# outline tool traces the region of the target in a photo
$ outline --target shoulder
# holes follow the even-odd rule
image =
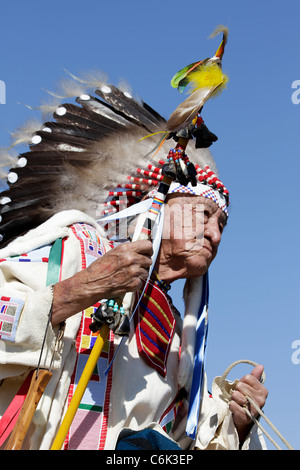
[[[24,235],[19,237],[0,250],[0,257],[3,258],[19,255],[26,252],[32,251],[43,246],[52,244],[57,238],[63,238],[70,235],[70,227],[75,224],[82,223],[88,224],[91,228],[101,239],[105,239],[105,235],[103,230],[92,217],[82,212],[74,210],[60,212],[51,217],[45,222],[39,226],[31,230]]]

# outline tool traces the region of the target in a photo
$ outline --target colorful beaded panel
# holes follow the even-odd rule
[[[107,427],[109,408],[110,391],[112,384],[112,366],[107,375],[104,373],[113,358],[114,348],[113,333],[110,331],[110,336],[103,349],[99,358],[95,369],[83,396],[80,404],[70,428],[63,447],[68,450],[100,450],[104,449],[107,431]],[[82,312],[82,319],[76,340],[76,349],[78,354],[76,364],[72,376],[68,399],[68,403],[70,403],[92,348],[96,340],[97,334],[92,332],[88,327],[92,320],[91,315],[99,305],[99,303],[92,307],[88,308]],[[94,261],[106,252],[105,248],[95,229],[89,225],[80,223],[72,226],[72,231],[80,243],[81,253],[82,269],[86,268]]]
[[[22,300],[9,297],[2,296],[0,299],[0,339],[3,340],[13,342],[15,341],[16,332],[20,316],[24,303]]]

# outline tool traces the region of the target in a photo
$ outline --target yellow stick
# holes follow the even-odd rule
[[[79,381],[64,418],[50,450],[59,450],[62,448],[63,444],[81,401],[82,398],[93,372],[96,366],[97,361],[100,355],[104,345],[108,337],[109,332],[109,328],[107,325],[103,325],[99,332],[95,343],[90,354],[82,375]]]

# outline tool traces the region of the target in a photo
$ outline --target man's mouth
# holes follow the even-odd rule
[[[210,245],[204,244],[203,247],[204,248],[208,250],[212,255],[213,252],[212,247]]]

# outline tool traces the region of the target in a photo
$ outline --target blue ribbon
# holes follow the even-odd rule
[[[189,402],[189,407],[186,428],[186,434],[193,439],[195,439],[197,430],[199,415],[202,394],[204,371],[204,363],[208,326],[207,317],[209,294],[208,272],[203,277],[202,297],[198,314],[198,319],[196,327],[196,341],[195,356],[193,376]]]

